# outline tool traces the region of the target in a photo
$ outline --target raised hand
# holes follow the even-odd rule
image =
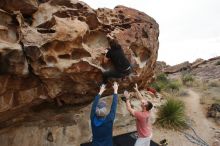
[[[100,87],[100,89],[99,94],[102,95],[102,93],[107,89],[105,87],[107,86],[104,84],[103,83]]]
[[[119,86],[117,82],[114,82],[113,85],[114,93],[117,94],[118,90],[118,86]]]
[[[147,104],[147,101],[144,99],[143,100],[142,98],[141,103],[145,105]]]
[[[125,95],[126,99],[129,99],[130,95],[130,94],[126,89],[124,92],[124,97]]]
[[[135,83],[134,90],[138,91],[138,87],[137,83]]]

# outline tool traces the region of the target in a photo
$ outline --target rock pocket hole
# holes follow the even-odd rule
[[[122,27],[126,29],[132,28],[131,27],[131,25],[129,24],[123,24]]]
[[[48,132],[47,136],[47,140],[50,142],[53,142],[54,140],[52,133],[53,132]]]
[[[42,34],[47,33],[53,33],[57,32],[53,29],[38,29],[36,30],[40,33],[44,33]]]
[[[117,11],[120,13],[123,13],[123,11],[121,10]]]
[[[54,15],[61,18],[65,18],[73,16],[79,16],[78,12],[73,10],[68,10],[64,11],[59,11],[53,14]]]
[[[64,54],[57,56],[62,59],[71,59],[71,55],[69,54]]]
[[[130,43],[130,40],[126,40],[127,43]]]
[[[82,48],[74,48],[71,54],[73,60],[74,59],[79,59],[85,57],[91,57],[90,53],[85,50]]]
[[[46,56],[45,59],[46,57],[46,62],[53,63],[57,63],[57,59],[53,56]]]

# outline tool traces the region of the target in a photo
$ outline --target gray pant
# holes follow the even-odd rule
[[[153,136],[148,136],[150,137],[142,138],[138,138],[136,141],[135,146],[150,146],[151,137]]]

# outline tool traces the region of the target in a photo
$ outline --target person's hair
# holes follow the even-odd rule
[[[102,100],[100,101],[99,102],[96,108],[96,115],[99,117],[105,117],[107,115],[106,102]]]
[[[105,117],[107,115],[107,111],[106,107],[102,107],[104,108],[96,108],[96,115],[99,117]]]
[[[115,40],[110,40],[109,42],[111,49],[121,49],[121,45]]]
[[[147,101],[147,105],[145,105],[147,111],[149,111],[153,108],[153,104],[151,102]]]

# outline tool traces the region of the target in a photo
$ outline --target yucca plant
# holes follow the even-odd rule
[[[159,108],[157,121],[155,122],[157,123],[161,126],[165,128],[177,129],[181,129],[186,128],[187,124],[186,124],[185,107],[184,103],[181,101],[176,99],[170,98],[169,98],[166,103]]]

